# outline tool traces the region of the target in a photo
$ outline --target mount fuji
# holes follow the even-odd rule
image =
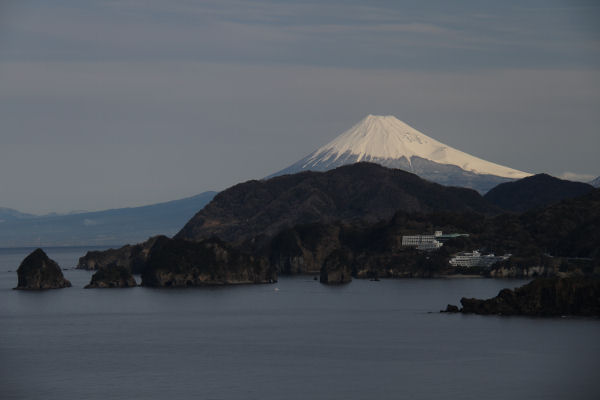
[[[306,170],[323,171],[358,162],[373,162],[387,167],[401,169],[414,173],[422,178],[448,186],[459,186],[472,188],[484,193],[501,183],[527,177],[531,174],[487,161],[448,146],[420,132],[393,116],[383,116],[369,115],[327,144],[295,163],[271,176],[290,174]]]

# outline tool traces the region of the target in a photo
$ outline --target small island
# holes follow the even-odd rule
[[[137,283],[129,270],[125,267],[113,264],[100,269],[92,276],[90,284],[84,287],[87,289],[92,288],[124,288],[137,286]]]
[[[42,249],[39,248],[35,250],[24,259],[17,270],[18,278],[18,285],[13,289],[22,290],[34,290],[57,289],[71,286],[71,282],[64,277],[60,267],[54,260],[50,259]]]

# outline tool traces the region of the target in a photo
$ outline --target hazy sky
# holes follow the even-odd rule
[[[292,163],[334,138],[368,114],[392,114],[431,137],[484,159],[526,171],[597,176],[600,170],[600,4],[596,1],[346,1],[300,1],[72,0],[1,0],[0,5],[0,206],[36,213],[141,205],[180,198],[207,190],[219,190],[244,180],[263,177]]]

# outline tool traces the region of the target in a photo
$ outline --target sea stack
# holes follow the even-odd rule
[[[57,289],[71,286],[70,280],[65,279],[59,266],[54,260],[50,259],[42,249],[38,248],[25,258],[20,265],[17,271],[18,277],[18,286],[14,289],[31,290]]]
[[[320,276],[320,282],[326,284],[335,285],[348,283],[352,281],[352,277],[351,274],[352,270],[346,254],[342,249],[335,251],[327,257],[321,269]]]
[[[90,284],[84,287],[87,289],[92,288],[124,288],[137,286],[137,283],[129,270],[125,267],[113,264],[100,269],[92,276]]]

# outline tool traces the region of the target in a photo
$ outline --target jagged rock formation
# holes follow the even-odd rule
[[[499,184],[484,195],[485,199],[503,209],[508,211],[521,212],[557,203],[563,200],[582,196],[593,190],[593,186],[585,183],[568,181],[556,178],[546,174],[539,174],[528,177],[516,181]]]
[[[585,316],[600,316],[600,279],[594,278],[538,278],[526,285],[514,290],[504,289],[499,292],[498,296],[486,300],[461,298],[462,309],[459,311],[463,313],[514,315],[543,316],[560,316],[564,315]]]
[[[98,270],[106,268],[112,265],[123,267],[132,273],[141,273],[146,264],[147,258],[151,248],[159,236],[155,236],[142,243],[134,245],[126,245],[118,249],[110,249],[102,251],[88,251],[85,256],[81,257],[76,268],[88,270]]]
[[[15,289],[33,290],[52,289],[71,287],[71,282],[65,279],[59,266],[54,260],[50,259],[42,249],[38,248],[25,258],[20,265],[17,271],[18,277],[18,284]]]
[[[251,181],[236,185],[220,193],[202,210],[195,215],[175,237],[179,239],[198,241],[215,235],[228,242],[236,244],[244,243],[253,248],[264,244],[282,229],[299,224],[363,220],[373,222],[393,216],[396,211],[416,212],[451,211],[458,212],[475,211],[483,213],[492,213],[500,211],[488,203],[474,190],[452,187],[446,187],[423,180],[414,174],[369,163],[359,163],[324,172],[306,172],[273,178],[266,181]]]
[[[217,238],[213,238],[198,242],[193,242],[159,237],[153,246],[149,255],[146,268],[142,272],[142,285],[156,287],[185,287],[215,285],[261,283],[272,283],[277,281],[277,274],[264,258],[246,254],[239,251]]]
[[[84,288],[124,288],[137,286],[137,283],[129,270],[124,267],[113,264],[98,270],[92,277],[91,282]]]

